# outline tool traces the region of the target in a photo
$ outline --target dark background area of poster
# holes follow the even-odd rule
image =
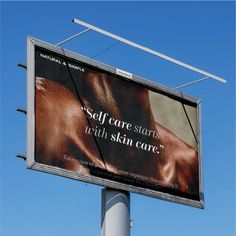
[[[67,59],[61,56],[44,49],[38,48],[37,46],[35,53],[35,62],[36,60],[35,69],[35,75],[39,77],[43,77],[61,84],[66,87],[73,92],[77,98],[79,90],[75,87],[73,83],[73,79],[76,78],[76,80],[83,80],[83,72],[68,67],[69,63],[78,66],[82,68],[87,72],[92,71],[99,71],[104,73],[104,71],[98,69],[93,68],[92,66],[86,65],[82,63]],[[195,194],[189,194],[181,192],[176,189],[168,188],[159,185],[155,185],[149,182],[140,180],[135,180],[134,178],[127,176],[122,176],[111,173],[103,169],[95,168],[90,169],[90,174],[95,176],[104,178],[120,182],[153,190],[161,191],[167,193],[195,200],[199,200],[199,196]],[[47,59],[40,57],[40,52],[46,55],[51,56],[57,59],[62,63],[65,62],[65,65],[61,64],[57,62],[53,62]],[[123,79],[121,83],[125,83],[128,85],[139,87],[137,83]],[[113,76],[114,78],[117,77],[120,79],[119,76]],[[85,88],[78,88],[82,90]],[[110,73],[105,72],[106,74]]]

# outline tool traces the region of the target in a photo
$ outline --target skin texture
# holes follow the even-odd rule
[[[87,163],[92,163],[97,167],[108,171],[112,173],[118,174],[119,170],[123,170],[158,180],[162,186],[173,186],[184,193],[198,193],[198,154],[196,150],[181,140],[170,131],[156,122],[153,117],[152,113],[147,89],[133,84],[127,87],[127,82],[101,73],[86,72],[75,92],[73,92],[61,84],[44,78],[36,77],[36,161],[46,164],[60,167],[69,170],[85,173],[91,172],[91,166]],[[160,154],[144,151],[128,145],[112,142],[108,139],[101,138],[86,134],[84,131],[86,127],[99,127],[98,122],[87,118],[80,106],[92,108],[96,112],[102,111],[108,113],[110,117],[142,126],[150,130],[154,130],[158,132],[160,137],[159,139],[152,138],[123,129],[108,125],[107,122],[103,125],[110,134],[120,132],[121,135],[125,135],[134,141],[138,141],[160,147],[161,144],[164,148],[159,150]]]

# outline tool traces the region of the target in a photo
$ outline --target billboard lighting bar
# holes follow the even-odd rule
[[[62,41],[57,43],[56,46],[58,46],[67,42],[77,37],[82,35],[87,32],[91,30],[88,28],[84,30],[66,39]]]
[[[154,55],[161,58],[178,65],[184,67],[188,69],[206,76],[210,78],[218,81],[223,83],[227,83],[227,81],[221,77],[217,76],[200,69],[185,63],[166,55],[149,48],[148,48],[136,43],[114,34],[97,27],[80,20],[75,18],[73,18],[72,22],[83,26],[87,28],[117,40],[122,42],[126,44],[144,51]]]

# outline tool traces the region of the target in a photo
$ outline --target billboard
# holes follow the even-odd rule
[[[184,94],[138,77],[125,71],[106,65],[53,45],[29,37],[27,43],[27,167],[33,169],[108,187],[129,191],[196,207],[203,208],[203,196],[201,166],[200,101]]]

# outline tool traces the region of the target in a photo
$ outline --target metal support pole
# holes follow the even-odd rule
[[[26,161],[27,158],[26,155],[22,154],[17,154],[16,157],[19,158],[24,159]]]
[[[180,85],[176,87],[175,88],[175,89],[179,89],[193,84],[201,82],[202,81],[204,81],[210,78],[208,76],[194,81],[191,81],[187,83]]]
[[[101,223],[101,236],[130,236],[130,195],[128,192],[117,190],[107,188],[103,188],[105,189],[102,189],[102,200]]]
[[[90,30],[90,28],[89,30],[88,28],[84,30],[72,36],[71,36],[68,38],[55,44],[57,46],[58,46],[67,42],[77,37],[82,35]]]

